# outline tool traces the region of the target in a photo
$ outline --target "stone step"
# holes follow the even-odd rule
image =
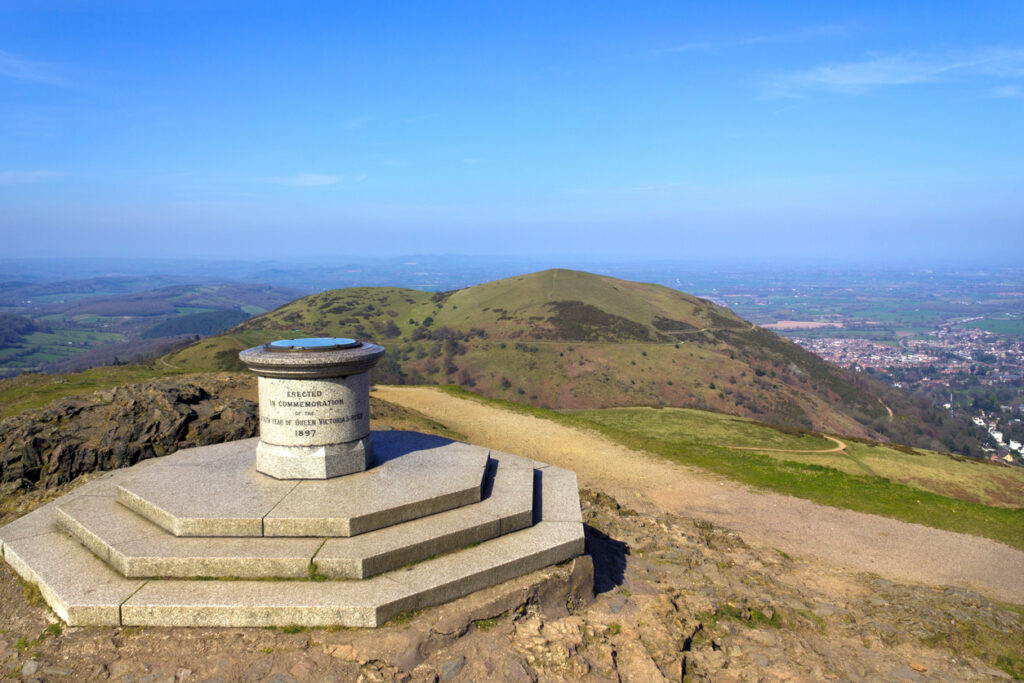
[[[129,469],[109,472],[1,528],[0,539],[4,559],[24,580],[38,587],[43,598],[59,617],[70,625],[116,625],[120,623],[120,605],[144,584],[142,580],[124,578],[76,541],[60,530],[55,523],[55,513],[59,505],[88,496],[115,496],[117,483],[131,470],[145,468],[149,460]]]
[[[257,438],[182,451],[153,461],[153,465],[122,481],[117,492],[118,501],[176,536],[218,536],[325,537],[352,536],[478,502],[488,461],[488,449],[415,432],[383,431],[373,432],[375,464],[370,470],[328,480],[283,481],[258,473],[254,466]]]
[[[210,537],[177,537],[118,503],[115,496],[103,497],[89,496],[60,505],[55,512],[55,521],[60,528],[124,576],[130,578],[168,577],[309,578],[310,562],[325,540],[321,538]]]
[[[532,527],[401,570],[359,581],[327,581],[323,582],[207,581],[202,582],[173,580],[147,582],[120,607],[122,625],[245,627],[290,625],[372,627],[379,626],[397,614],[444,603],[544,567],[573,558],[584,551],[583,524],[543,522]]]
[[[529,527],[534,521],[535,473],[533,460],[503,455],[491,459],[483,499],[478,503],[402,523],[357,536],[328,539],[314,558],[317,574],[333,578],[365,578],[434,556],[446,553]]]
[[[353,537],[336,538],[214,537],[176,537],[116,501],[114,487],[108,487],[106,495],[79,497],[58,506],[55,514],[59,526],[127,578],[163,577],[308,578],[312,572],[331,578],[364,578],[526,527],[532,523],[534,475],[533,461],[503,454],[492,460],[485,482],[483,501]]]
[[[585,550],[575,473],[535,462],[534,525],[464,549],[360,581],[211,581],[182,579],[142,580],[124,577],[58,528],[55,521],[57,507],[86,496],[105,498],[127,478],[137,474],[136,468],[110,473],[0,529],[3,557],[26,580],[38,585],[43,597],[59,616],[71,625],[277,626],[292,624],[307,625],[377,626],[398,613],[445,602],[545,566],[573,558]]]

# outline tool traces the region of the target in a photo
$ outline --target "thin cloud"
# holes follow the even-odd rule
[[[346,130],[355,130],[363,127],[373,121],[373,117],[364,116],[360,117],[355,117],[343,120],[339,123],[340,127]]]
[[[878,87],[914,85],[936,83],[967,76],[998,78],[1018,77],[1024,73],[1024,48],[980,48],[970,52],[946,53],[906,53],[879,55],[863,61],[822,65],[811,69],[789,73],[772,79],[766,84],[768,94],[774,96],[799,96],[806,93],[821,90],[850,94],[860,94]]]
[[[16,80],[48,85],[65,86],[69,84],[55,66],[47,63],[34,61],[0,50],[0,76]]]
[[[705,52],[740,47],[789,43],[835,36],[846,32],[843,27],[831,25],[808,27],[791,31],[719,40],[689,42],[656,51],[656,54],[692,52]]]
[[[1011,85],[999,87],[993,89],[993,97],[1000,98],[1009,98],[1024,97],[1024,91],[1019,86]]]
[[[360,182],[366,178],[365,174],[354,176],[319,174],[315,173],[305,173],[292,176],[269,179],[272,183],[296,187],[304,187],[308,188],[329,186],[343,183]]]
[[[45,182],[68,176],[68,173],[45,170],[34,170],[28,171],[8,170],[6,171],[0,171],[0,185],[13,185],[32,184]]]

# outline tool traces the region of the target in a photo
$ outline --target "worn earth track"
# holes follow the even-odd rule
[[[577,471],[581,485],[603,491],[636,508],[700,517],[739,532],[748,542],[782,550],[788,554],[820,561],[824,566],[871,573],[896,581],[970,588],[1001,600],[1024,605],[1024,586],[1018,578],[1024,563],[1024,553],[991,540],[932,528],[868,514],[822,506],[803,499],[758,490],[621,446],[597,433],[559,425],[551,421],[507,411],[468,399],[458,398],[428,387],[378,386],[374,396],[420,413],[461,433],[474,443],[540,460]]]
[[[835,447],[830,449],[808,450],[803,450],[797,451],[801,454],[822,454],[835,453],[844,451],[847,447],[846,443],[832,436],[822,435],[822,437],[835,443]],[[730,446],[728,448],[735,450],[742,450],[764,452],[795,452],[791,449],[750,447]]]

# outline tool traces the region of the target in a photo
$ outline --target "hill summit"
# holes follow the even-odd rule
[[[402,384],[457,384],[481,394],[551,408],[572,410],[641,405],[691,407],[739,415],[794,428],[901,442],[948,450],[956,448],[951,421],[900,392],[826,362],[776,334],[745,321],[720,305],[670,288],[570,270],[556,269],[503,279],[451,292],[435,293],[396,288],[354,288],[335,290],[305,297],[165,357],[166,365],[197,371],[238,369],[237,350],[284,336],[344,336],[379,341],[389,350],[373,376],[376,382]]]

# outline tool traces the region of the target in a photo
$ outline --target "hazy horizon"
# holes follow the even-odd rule
[[[804,280],[840,283],[850,278],[903,277],[924,281],[931,273],[942,276],[1024,278],[1024,265],[965,260],[942,262],[824,262],[817,260],[708,260],[639,259],[533,258],[506,255],[430,254],[408,254],[385,257],[354,256],[349,260],[320,257],[264,259],[77,257],[13,258],[0,256],[0,282],[56,282],[108,277],[167,278],[176,283],[223,282],[263,283],[309,291],[360,285],[425,287],[410,284],[419,274],[436,277],[426,289],[451,289],[554,268],[584,271],[631,280],[663,283],[686,290],[688,286],[710,291],[714,286],[742,281],[800,282]]]
[[[0,222],[5,256],[359,261],[411,254],[452,254],[572,263],[608,260],[860,265],[1012,264],[1024,250],[1024,54],[1024,4],[912,2],[790,8],[750,2],[702,7],[667,4],[433,3],[426,5],[337,4],[246,6],[231,2],[0,3]]]

